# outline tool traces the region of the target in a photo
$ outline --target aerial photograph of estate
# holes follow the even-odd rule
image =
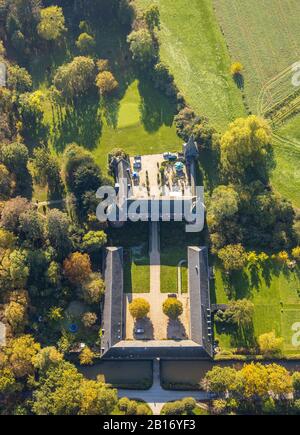
[[[0,0],[0,416],[96,416],[107,419],[102,429],[137,431],[139,421],[165,421],[165,427],[155,425],[154,429],[195,429],[200,416],[300,415],[300,0]]]

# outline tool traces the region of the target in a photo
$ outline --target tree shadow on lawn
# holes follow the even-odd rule
[[[222,280],[224,284],[224,288],[227,295],[229,299],[240,299],[249,298],[251,294],[251,287],[250,283],[249,276],[244,270],[240,271],[234,271],[228,274],[222,271]]]
[[[89,97],[82,97],[77,100],[75,104],[68,105],[61,120],[57,119],[54,122],[52,138],[53,142],[53,145],[57,152],[63,152],[67,145],[74,142],[90,150],[92,150],[97,147],[102,131],[102,124],[98,109],[99,109],[99,101],[98,96],[94,96],[90,95]]]
[[[164,95],[155,88],[153,82],[141,76],[142,77],[138,77],[139,81],[139,85],[138,87],[141,98],[140,110],[141,116],[141,121],[145,129],[149,133],[154,133],[159,130],[163,126],[171,127],[173,125],[174,117],[177,112],[176,101]]]
[[[197,185],[204,185],[205,189],[211,193],[221,182],[219,174],[221,173],[219,169],[220,161],[219,155],[217,151],[207,149],[203,149],[200,153],[199,158],[199,163],[196,167],[196,175]]]
[[[254,352],[257,348],[257,343],[254,332],[254,327],[252,323],[246,327],[239,327],[234,324],[229,324],[218,322],[216,322],[216,330],[219,336],[223,334],[230,336],[230,346],[233,348],[243,349],[247,349],[249,351],[252,349]]]

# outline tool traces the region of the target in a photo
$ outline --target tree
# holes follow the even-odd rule
[[[82,317],[82,321],[83,325],[87,328],[91,328],[92,327],[96,324],[97,320],[97,316],[96,313],[90,312],[85,312]]]
[[[252,363],[244,366],[238,373],[238,376],[240,380],[240,386],[242,397],[246,399],[260,398],[262,399],[268,397],[269,387],[269,380],[268,371],[266,367],[261,364],[257,364]]]
[[[162,409],[161,414],[162,415],[183,415],[184,411],[184,406],[183,402],[179,400],[179,401],[170,402],[165,404]]]
[[[52,156],[47,148],[43,147],[35,148],[33,153],[34,157],[32,162],[34,171],[34,177],[37,183],[43,186],[48,185],[48,197],[51,199],[57,199],[61,198],[63,191],[63,187],[61,178],[60,173],[60,167],[56,158]]]
[[[21,214],[19,218],[19,228],[20,234],[24,236],[28,240],[34,244],[40,244],[44,239],[44,224],[41,218],[36,210],[31,209]]]
[[[160,25],[160,14],[159,9],[157,5],[151,4],[146,10],[144,14],[144,18],[147,24],[148,27],[152,32],[155,27],[159,27]]]
[[[58,68],[54,78],[54,84],[57,89],[62,93],[62,95],[68,99],[73,99],[87,92],[91,87],[94,83],[96,71],[94,62],[91,58],[81,56],[73,58],[73,61]]]
[[[246,251],[245,250],[241,244],[237,244],[235,245],[228,245],[223,248],[219,250],[218,255],[222,262],[225,269],[225,270],[230,271],[243,269],[246,263],[247,259]]]
[[[213,192],[210,203],[208,213],[208,221],[210,225],[218,226],[225,219],[231,218],[233,216],[238,212],[239,206],[239,197],[237,192],[232,187],[228,186],[218,186]]]
[[[0,165],[0,200],[7,200],[11,195],[13,189],[13,185],[14,185],[12,177],[5,165],[1,164]]]
[[[19,143],[8,143],[1,147],[0,154],[0,159],[2,162],[14,177],[15,181],[15,185],[14,194],[21,195],[31,197],[32,191],[32,179],[27,167],[29,159],[29,155],[27,147],[23,144]]]
[[[101,184],[101,172],[99,167],[95,164],[92,154],[76,144],[71,144],[65,148],[64,155],[63,154],[64,163],[63,172],[66,185],[69,191],[74,193],[79,200],[86,191],[97,191]]]
[[[27,255],[25,251],[16,249],[10,253],[9,258],[9,270],[10,284],[13,288],[18,289],[22,289],[26,287],[27,281],[29,274],[29,269],[27,259]]]
[[[78,252],[72,254],[64,261],[63,266],[64,273],[70,282],[74,285],[80,286],[87,281],[92,272],[91,265],[90,257],[86,254],[82,254]]]
[[[129,309],[130,313],[134,319],[141,319],[145,317],[146,317],[150,310],[150,306],[149,302],[142,298],[135,298],[129,305]]]
[[[292,383],[295,395],[297,396],[295,397],[299,397],[300,393],[300,372],[294,372],[292,376]]]
[[[143,28],[139,30],[131,32],[128,38],[128,42],[130,46],[130,50],[132,54],[133,59],[143,68],[148,68],[148,66],[154,63],[157,57],[157,49],[150,33],[147,29]]]
[[[234,388],[236,383],[237,373],[235,369],[228,367],[213,366],[213,369],[207,372],[202,382],[201,383],[203,388],[207,391],[212,392],[218,394],[224,394],[230,392]]]
[[[231,301],[226,311],[226,318],[233,323],[237,324],[239,327],[243,327],[248,326],[252,323],[253,319],[254,309],[254,304],[250,300],[244,299],[235,301]]]
[[[87,33],[86,34],[85,32],[80,34],[76,42],[76,45],[79,50],[83,53],[89,54],[95,47],[96,43],[95,38]]]
[[[113,411],[118,401],[117,394],[117,390],[113,389],[101,382],[88,380],[83,380],[80,387],[79,392],[81,402],[79,414],[82,415],[110,415]]]
[[[273,163],[271,142],[271,131],[266,121],[256,116],[252,115],[247,118],[240,118],[230,124],[228,131],[225,132],[221,140],[221,159],[222,165],[229,178],[236,182],[239,181],[250,181],[260,179],[265,182],[267,181],[269,172],[273,167]]]
[[[58,250],[58,255],[62,255],[64,252],[68,251],[70,247],[69,228],[70,223],[68,215],[56,209],[49,210],[47,217],[46,226],[46,232],[50,242],[53,247]]]
[[[241,75],[243,71],[243,65],[239,62],[234,62],[231,66],[230,71],[232,76]]]
[[[272,332],[263,334],[259,336],[258,341],[260,350],[263,355],[269,358],[278,357],[281,355],[282,351],[283,339],[281,338],[276,338],[275,332],[273,330]]]
[[[96,252],[103,246],[107,243],[107,236],[104,231],[90,231],[84,235],[82,241],[82,245],[83,249],[90,253]]]
[[[52,261],[49,265],[46,276],[50,284],[53,286],[59,287],[61,282],[61,268],[58,262]]]
[[[184,410],[185,410],[187,414],[191,414],[196,407],[197,404],[195,399],[187,397],[187,398],[182,399],[183,407],[184,405]]]
[[[26,171],[27,166],[29,159],[29,155],[27,147],[24,144],[15,142],[8,144],[1,148],[0,156],[2,161],[7,168],[13,173],[19,176],[22,175],[17,173],[20,171]]]
[[[99,90],[100,94],[104,96],[107,95],[111,94],[113,92],[117,89],[119,85],[117,81],[111,72],[107,71],[103,71],[98,74],[96,80],[96,84]]]
[[[52,366],[41,376],[38,388],[33,395],[34,402],[33,405],[33,412],[38,415],[75,415],[79,413],[81,400],[79,392],[83,379],[83,377],[72,364],[63,361],[58,365]]]
[[[58,351],[54,346],[50,346],[42,349],[33,357],[33,364],[35,368],[43,372],[45,372],[51,367],[55,367],[59,365],[63,360],[63,354]]]
[[[62,8],[57,6],[50,6],[41,10],[41,16],[40,21],[37,27],[37,29],[39,36],[48,41],[58,40],[61,36],[66,30],[65,25],[65,20]]]
[[[32,78],[31,76],[25,68],[20,67],[17,65],[9,65],[8,67],[7,84],[8,88],[18,93],[22,93],[29,92],[32,90]]]
[[[30,93],[25,93],[20,96],[19,100],[18,111],[21,119],[20,126],[20,133],[24,139],[25,142],[32,148],[38,145],[46,145],[48,137],[49,129],[48,125],[44,122],[44,118],[43,103],[45,100],[45,94],[40,90]]]
[[[292,251],[292,255],[294,259],[298,262],[300,261],[300,246],[295,247]]]
[[[7,320],[14,332],[19,332],[23,331],[24,328],[27,321],[26,305],[24,305],[14,301],[12,301],[6,306],[5,311],[5,313],[4,313]]]
[[[15,392],[19,390],[20,385],[17,384],[15,377],[11,369],[10,368],[2,367],[4,368],[0,368],[0,394],[3,395],[7,395]]]
[[[82,285],[81,290],[81,294],[84,301],[89,304],[96,304],[100,302],[103,295],[104,295],[105,291],[105,284],[102,278],[99,274],[90,274],[89,279],[85,281]]]
[[[49,313],[49,318],[51,321],[58,322],[62,321],[64,317],[63,308],[54,306],[50,308]]]
[[[33,207],[28,200],[19,196],[15,197],[17,198],[13,198],[6,202],[5,203],[2,211],[1,218],[1,227],[8,231],[9,231],[15,234],[19,234],[18,233],[20,222],[20,216],[25,212],[31,209]]]
[[[168,298],[163,304],[163,313],[170,318],[174,320],[178,319],[178,318],[183,312],[183,306],[182,302],[175,298]]]
[[[293,382],[292,378],[290,374],[285,367],[275,364],[271,364],[267,366],[268,378],[268,387],[272,394],[279,399],[283,398],[284,399],[288,398],[288,396],[292,393],[293,389]]]
[[[94,353],[89,347],[85,346],[81,352],[79,358],[81,366],[82,365],[92,365],[95,357],[95,355]]]
[[[137,402],[126,397],[122,397],[124,398],[119,399],[118,406],[119,409],[127,415],[136,415],[137,413],[137,406],[138,408]]]
[[[14,339],[10,342],[5,350],[5,352],[8,357],[9,364],[15,376],[19,378],[30,375],[34,373],[33,359],[40,349],[40,344],[36,343],[33,337],[29,335],[24,335]]]

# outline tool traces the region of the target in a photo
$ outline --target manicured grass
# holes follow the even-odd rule
[[[230,68],[231,60],[223,37],[214,13],[211,0],[136,0],[136,4],[141,8],[146,8],[151,2],[159,5],[161,17],[161,29],[159,33],[161,44],[161,58],[169,67],[180,90],[186,98],[187,102],[200,114],[208,116],[214,125],[221,130],[225,129],[228,123],[237,117],[246,114],[241,93],[236,86],[230,75]]]
[[[124,257],[124,287],[125,293],[150,293],[150,274],[149,257],[147,247],[143,246],[139,246],[125,250]]]
[[[178,292],[178,265],[181,260],[187,261],[181,266],[182,292],[184,293],[188,292],[188,276],[187,259],[188,251],[187,253],[188,246],[199,246],[201,242],[201,235],[197,233],[185,233],[185,225],[182,223],[162,223],[160,226],[161,263],[161,293],[174,293]]]
[[[75,142],[91,151],[105,174],[107,170],[107,155],[115,148],[123,148],[129,155],[142,154],[154,154],[161,153],[167,150],[178,151],[182,149],[182,141],[177,137],[173,119],[176,110],[169,100],[153,89],[151,83],[145,84],[135,80],[128,88],[121,100],[111,99],[100,102],[97,95],[92,95],[82,100],[78,107],[63,107],[61,121],[57,113],[52,117],[52,109],[47,99],[45,103],[45,119],[49,124],[51,128],[50,144],[52,149],[60,155],[69,143]]]
[[[258,338],[262,333],[270,332],[274,330],[278,336],[282,336],[284,340],[284,352],[287,354],[298,352],[299,354],[300,349],[291,348],[291,327],[297,317],[300,322],[300,270],[291,271],[287,268],[274,263],[270,263],[255,273],[246,269],[242,272],[233,274],[232,278],[228,278],[217,265],[215,284],[212,288],[212,301],[219,303],[227,303],[231,299],[248,298],[253,301],[255,308],[253,323],[253,328],[244,335],[240,334],[236,328],[226,329],[223,332],[217,325],[216,332],[216,337],[219,341],[220,346],[222,350],[229,350],[247,346],[255,346]]]
[[[259,94],[263,86],[282,71],[300,59],[300,48],[299,44],[300,34],[299,20],[300,4],[298,0],[267,0],[263,1],[251,0],[213,0],[215,11],[233,59],[240,62],[244,65],[244,85],[246,94],[251,110],[256,112]],[[276,87],[266,96],[266,105],[271,106],[287,96],[294,91],[291,81],[292,75],[291,69],[288,75],[276,82]]]
[[[182,142],[176,135],[176,130],[173,124],[173,117],[175,113],[175,108],[165,97],[161,95],[152,87],[150,83],[142,83],[136,80],[128,88],[123,98],[119,103],[118,112],[114,116],[117,118],[116,127],[109,123],[107,116],[107,106],[104,106],[101,111],[103,125],[101,135],[93,152],[96,160],[104,170],[107,165],[107,155],[113,148],[120,147],[124,149],[129,155],[144,154],[156,154],[164,152],[168,150],[173,151],[177,151],[181,150]]]
[[[148,223],[138,222],[134,223],[128,222],[123,227],[118,229],[109,227],[107,231],[111,246],[122,246],[124,249],[124,289],[126,293],[148,293],[150,290],[150,279],[149,256],[149,227]]]

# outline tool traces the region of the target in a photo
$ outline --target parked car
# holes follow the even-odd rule
[[[138,335],[143,335],[145,332],[146,331],[142,328],[136,328],[134,331],[135,334]]]
[[[177,294],[173,293],[174,294],[168,294],[168,298],[177,298]]]

